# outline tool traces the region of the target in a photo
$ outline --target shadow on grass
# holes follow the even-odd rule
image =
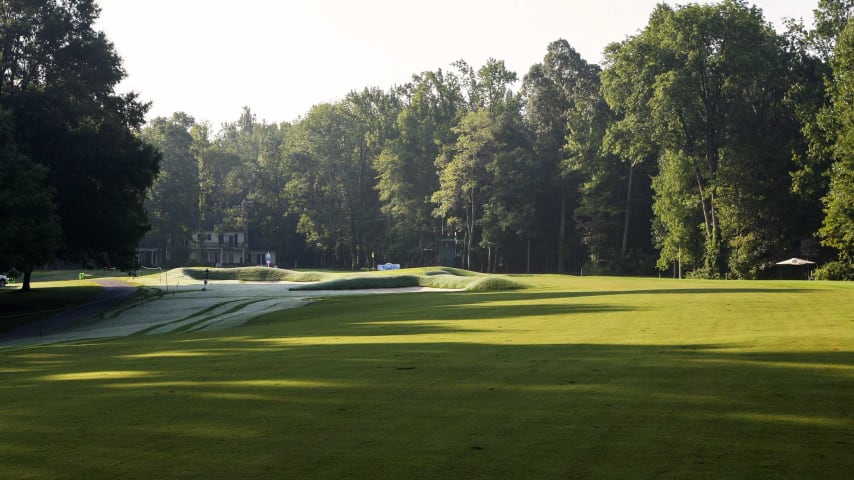
[[[0,354],[0,402],[4,416],[4,467],[10,475],[28,471],[30,478],[111,478],[179,476],[185,478],[524,478],[846,478],[854,468],[854,412],[854,352],[733,353],[734,345],[488,345],[471,343],[282,345],[273,339],[252,336],[225,338],[162,336],[147,342],[122,342]]]
[[[30,323],[37,336],[39,326],[34,323],[98,300],[99,295],[103,294],[103,288],[99,286],[67,286],[65,287],[36,287],[29,291],[25,292],[18,289],[14,290],[6,289],[0,292],[0,338],[11,335],[13,330],[23,328]]]
[[[490,301],[503,295],[509,299],[517,299],[521,301],[529,301],[559,299],[567,299],[585,297],[647,295],[707,295],[736,294],[740,295],[761,294],[778,294],[783,295],[796,294],[808,294],[820,291],[816,289],[805,289],[793,288],[789,289],[757,288],[741,287],[743,288],[700,288],[666,289],[620,290],[604,290],[545,292],[528,292],[524,291],[505,293],[472,293],[456,294],[471,299],[471,304],[480,301]]]

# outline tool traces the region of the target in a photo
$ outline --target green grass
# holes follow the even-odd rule
[[[529,287],[525,283],[503,276],[485,275],[458,269],[448,268],[414,268],[394,271],[382,271],[347,275],[307,285],[301,285],[289,288],[292,290],[349,290],[389,288],[424,287],[473,291],[493,291],[522,289]]]
[[[522,278],[532,289],[495,292],[455,292],[330,298],[296,310],[272,313],[236,330],[164,335],[0,351],[0,479],[237,478],[419,479],[436,478],[705,478],[844,479],[854,468],[854,285],[822,282],[719,282],[537,276]]]
[[[13,284],[0,289],[0,332],[6,331],[19,326],[51,316],[69,308],[88,302],[100,292],[102,287],[93,282],[86,280],[52,280],[44,280],[32,285],[32,290],[28,292],[21,292],[19,283]]]
[[[183,269],[184,275],[197,280],[204,280],[207,271],[208,279],[213,280],[269,281],[313,282],[323,280],[334,277],[335,274],[320,272],[305,272],[282,269],[260,267],[214,268],[195,267]]]
[[[513,290],[528,287],[524,283],[507,277],[481,274],[460,269],[445,267],[432,267],[416,268],[393,271],[376,271],[359,273],[337,272],[297,271],[259,267],[221,268],[192,267],[183,269],[182,274],[195,280],[203,280],[207,274],[208,280],[271,281],[281,281],[313,283],[290,288],[294,290],[350,290],[384,288],[400,288],[417,286],[475,291]]]

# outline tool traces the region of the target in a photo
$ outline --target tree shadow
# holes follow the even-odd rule
[[[3,374],[35,358],[0,355],[0,398],[4,407],[4,443],[18,447],[3,463],[10,472],[29,470],[68,477],[106,467],[98,459],[106,459],[126,472],[180,471],[186,477],[269,478],[271,472],[295,478],[636,478],[640,477],[845,478],[854,468],[854,412],[854,352],[742,353],[729,344],[629,345],[599,344],[504,345],[469,343],[363,343],[344,341],[334,344],[286,344],[277,339],[247,335],[240,337],[199,337],[161,336],[143,345],[128,341],[129,353],[111,343],[63,350],[62,364],[40,364],[37,370]]]

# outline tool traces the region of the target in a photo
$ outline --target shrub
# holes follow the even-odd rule
[[[827,263],[816,269],[814,273],[816,280],[854,280],[854,265],[839,261]]]

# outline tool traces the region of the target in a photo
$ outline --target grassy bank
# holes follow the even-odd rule
[[[202,280],[206,277],[212,281],[234,280],[248,282],[279,281],[305,283],[291,288],[291,290],[348,290],[421,287],[476,291],[514,290],[528,287],[524,283],[509,277],[494,275],[486,275],[454,268],[442,267],[415,268],[395,271],[378,271],[357,273],[347,272],[306,272],[262,267],[216,268],[195,267],[182,269],[182,274],[195,280]]]
[[[498,292],[459,292],[330,298],[300,309],[272,313],[240,328],[207,333],[137,337],[0,352],[1,478],[373,478],[708,478],[843,479],[854,470],[854,323],[854,285],[817,282],[717,282],[535,276],[522,279],[533,288]]]
[[[398,271],[387,271],[352,274],[307,285],[291,287],[291,290],[350,290],[392,288],[421,287],[473,291],[490,291],[515,290],[529,287],[525,283],[509,277],[496,275],[485,275],[458,269],[448,268],[417,268]]]
[[[335,274],[319,272],[306,272],[272,268],[259,267],[220,268],[213,268],[195,267],[182,269],[183,274],[195,280],[204,280],[206,276],[210,280],[269,281],[314,282],[321,281],[326,279],[333,278]]]

